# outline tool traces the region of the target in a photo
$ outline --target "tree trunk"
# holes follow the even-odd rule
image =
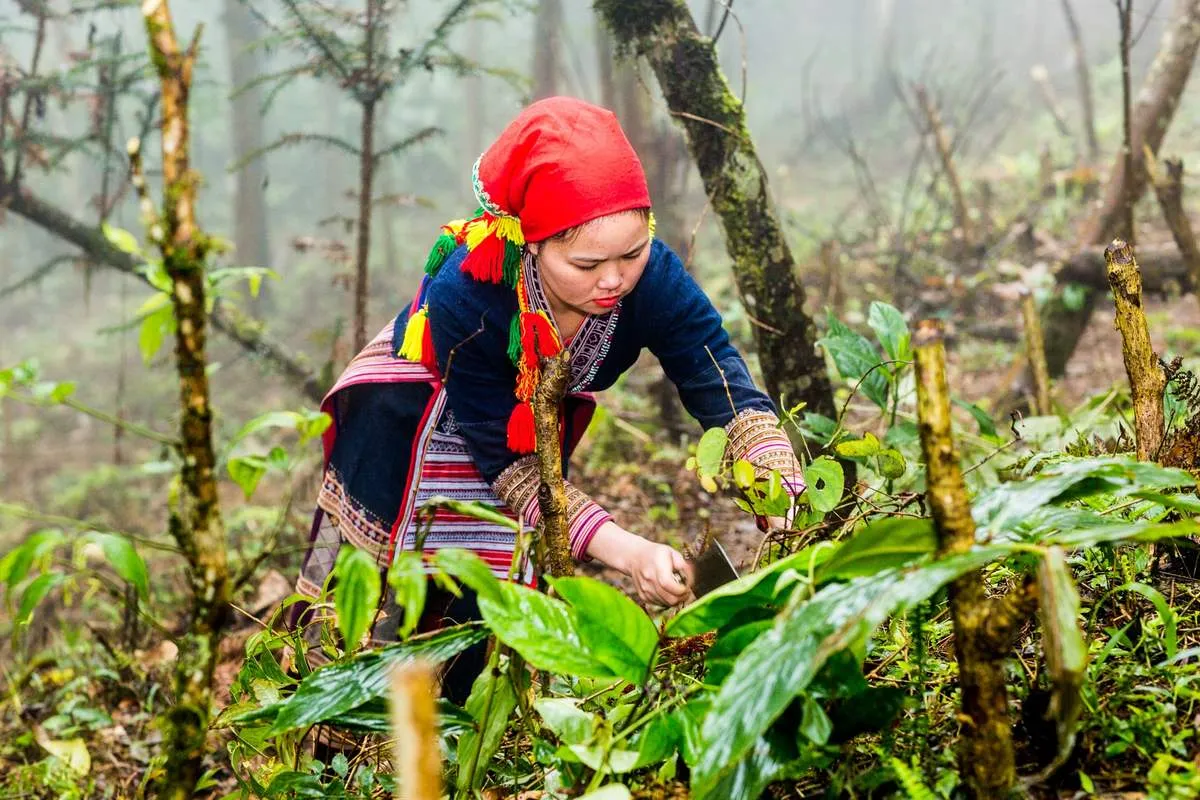
[[[713,43],[700,33],[684,0],[642,0],[636,4],[614,0],[596,0],[595,8],[617,39],[647,58],[658,79],[670,111],[681,119],[709,199],[723,228],[729,254],[733,260],[736,282],[753,325],[767,391],[788,406],[805,401],[809,410],[833,416],[835,410],[823,356],[815,350],[816,326],[803,310],[804,289],[796,277],[796,266],[769,197],[766,173],[757,156],[746,123],[743,106],[731,92],[719,68]]]
[[[556,95],[559,91],[559,78],[562,73],[562,47],[561,38],[563,19],[561,0],[540,0],[538,7],[535,24],[533,78],[533,99],[537,100]]]
[[[1183,205],[1183,179],[1184,167],[1182,159],[1166,159],[1161,162],[1166,174],[1159,173],[1154,176],[1153,181],[1160,208],[1169,227],[1189,275],[1190,289],[1194,292],[1200,290],[1200,249],[1195,234]]]
[[[246,158],[263,147],[263,131],[262,94],[259,88],[246,88],[261,72],[258,55],[253,47],[259,36],[256,20],[241,0],[225,0],[224,18],[230,64],[230,87],[234,95],[230,101],[232,117],[232,162],[242,164],[237,173],[234,206],[234,240],[237,264],[271,267],[265,195],[266,165],[262,158]],[[259,308],[265,305],[266,296],[260,293]]]
[[[1078,242],[1079,249],[1102,244],[1117,233],[1126,212],[1126,197],[1136,201],[1146,189],[1147,179],[1144,152],[1157,153],[1176,111],[1192,70],[1200,42],[1200,0],[1177,0],[1172,23],[1165,29],[1158,53],[1143,84],[1134,110],[1131,133],[1130,167],[1126,169],[1124,155],[1119,153],[1113,164],[1101,207],[1087,222]],[[1060,377],[1088,322],[1097,300],[1093,291],[1087,290],[1077,308],[1067,307],[1060,290],[1043,311],[1043,324],[1048,344],[1047,358],[1052,377]]]
[[[162,252],[164,267],[172,283],[171,297],[177,323],[175,350],[180,389],[182,446],[181,493],[171,510],[170,528],[187,562],[191,591],[187,633],[181,641],[174,682],[174,703],[166,714],[166,760],[158,798],[190,799],[202,774],[212,698],[211,685],[221,637],[227,620],[231,585],[223,524],[219,509],[206,352],[206,261],[211,241],[197,225],[195,205],[199,176],[189,164],[188,99],[199,39],[195,39],[185,53],[179,48],[166,0],[147,0],[141,5],[153,63],[161,86],[163,199],[158,221],[150,225],[150,237]],[[153,208],[146,191],[137,143],[131,148],[137,184],[145,208]]]
[[[1134,414],[1137,459],[1141,461],[1152,461],[1157,459],[1164,435],[1164,419],[1163,396],[1166,384],[1165,374],[1153,349],[1142,300],[1140,273],[1132,246],[1116,238],[1106,249],[1107,277],[1115,302],[1116,325],[1121,335],[1123,359],[1130,385]]]

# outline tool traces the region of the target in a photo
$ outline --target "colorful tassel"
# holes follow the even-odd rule
[[[510,417],[507,428],[507,443],[508,449],[514,452],[523,454],[535,452],[536,446],[536,432],[532,406],[527,402],[520,402],[515,407]]]
[[[425,266],[425,273],[430,276],[434,276],[449,257],[462,242],[460,237],[466,224],[466,220],[454,220],[440,227],[441,232],[430,251]]]
[[[425,368],[434,375],[439,375],[436,356],[432,336],[432,325],[426,320],[423,329],[421,344],[422,353],[420,361]]]
[[[494,236],[486,236],[479,240],[472,248],[471,241],[471,233],[468,231],[468,245],[469,251],[462,264],[462,270],[477,280],[492,283],[499,283],[503,280],[504,243]]]
[[[402,343],[398,353],[399,357],[414,362],[424,362],[424,343],[429,331],[427,310],[424,306],[411,315],[406,325]]]
[[[505,284],[511,288],[515,288],[519,278],[521,267],[521,246],[516,244],[511,240],[506,240],[505,247],[502,275],[502,279]]]
[[[502,216],[498,217],[494,217],[495,223],[495,235],[513,244],[519,248],[525,244],[525,241],[519,218],[510,216]]]
[[[653,211],[650,211],[648,217],[648,234],[650,239],[655,238],[656,228],[656,219]]]
[[[552,322],[544,312],[527,311],[521,314],[522,326],[521,342],[525,357],[532,365],[537,366],[539,357],[554,357],[562,348]]]
[[[519,366],[521,362],[521,326],[520,322],[521,312],[513,314],[510,324],[509,339],[507,353],[514,366]]]

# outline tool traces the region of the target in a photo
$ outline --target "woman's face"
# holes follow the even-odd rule
[[[554,239],[529,244],[530,251],[537,258],[542,284],[552,309],[561,322],[564,315],[576,314],[589,315],[606,313],[637,284],[649,259],[650,241],[647,222],[641,213],[619,213],[591,221],[580,229],[574,238]]]

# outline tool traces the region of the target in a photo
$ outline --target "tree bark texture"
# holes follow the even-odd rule
[[[1079,249],[1104,244],[1118,232],[1126,211],[1126,197],[1133,203],[1145,190],[1148,181],[1144,153],[1157,154],[1176,111],[1192,70],[1200,44],[1200,0],[1176,0],[1172,22],[1164,31],[1159,50],[1139,93],[1132,116],[1131,133],[1130,167],[1126,168],[1124,152],[1118,154],[1113,164],[1100,208],[1086,223],[1078,242]],[[1043,309],[1043,325],[1050,347],[1046,353],[1051,376],[1061,376],[1089,320],[1097,299],[1092,291],[1087,291],[1079,308],[1071,308],[1062,302],[1061,293]]]
[[[139,270],[145,266],[137,258],[113,246],[96,227],[84,223],[23,189],[9,195],[7,208],[50,233],[78,247],[96,262],[136,277],[149,284]],[[327,388],[299,355],[288,352],[281,344],[272,341],[263,334],[258,324],[228,305],[217,303],[209,316],[213,328],[223,333],[251,354],[260,358],[309,400],[317,404],[321,401]]]
[[[230,68],[233,162],[243,165],[237,170],[234,207],[234,241],[239,264],[267,267],[271,265],[264,184],[266,175],[265,159],[247,157],[263,147],[262,90],[249,86],[261,73],[258,54],[253,48],[259,36],[256,20],[241,0],[225,0],[224,20],[227,33]]]
[[[977,798],[1005,798],[1015,783],[1016,773],[1003,662],[1005,653],[991,633],[997,623],[995,607],[986,595],[982,572],[977,570],[957,579],[948,587],[964,722],[959,741],[959,769],[970,794]],[[945,370],[945,353],[942,329],[936,322],[926,320],[919,325],[914,336],[919,427],[927,474],[927,497],[937,531],[940,552],[945,555],[966,552],[975,545],[975,526],[952,434],[950,397]]]
[[[1165,171],[1154,170],[1153,182],[1160,208],[1169,227],[1189,276],[1189,288],[1194,292],[1200,289],[1200,251],[1195,234],[1183,205],[1183,181],[1184,165],[1181,159],[1164,159],[1161,164]]]
[[[1095,127],[1095,118],[1093,97],[1089,67],[1080,27],[1070,0],[1060,0],[1071,39],[1083,121],[1083,127],[1088,157],[1092,164],[1099,159],[1099,145]]]
[[[566,391],[570,374],[569,363],[569,351],[564,350],[556,357],[542,360],[542,370],[533,401],[537,451],[540,479],[538,498],[541,513],[539,550],[546,561],[538,566],[557,578],[575,574],[570,551],[567,511],[567,502],[563,478],[563,466],[560,418],[561,402]]]
[[[1166,377],[1154,352],[1142,303],[1141,283],[1139,270],[1132,246],[1117,238],[1106,249],[1107,275],[1116,306],[1116,326],[1122,336],[1122,355],[1130,383],[1134,410],[1134,424],[1136,436],[1137,458],[1143,461],[1156,460],[1164,435],[1163,395],[1166,383]]]
[[[796,266],[769,196],[766,173],[753,147],[742,104],[732,93],[718,65],[713,42],[701,34],[684,0],[596,0],[595,8],[620,46],[646,57],[657,78],[671,113],[681,120],[710,201],[724,231],[728,251],[734,263],[735,280],[751,321],[768,393],[788,405],[805,401],[809,410],[833,416],[835,409],[823,356],[815,350],[816,326],[803,310],[804,290],[796,276]]]
[[[194,39],[186,52],[180,50],[166,0],[147,0],[141,5],[152,62],[160,84],[162,111],[162,163],[163,200],[150,229],[172,283],[171,297],[177,321],[175,354],[180,388],[182,457],[180,498],[172,510],[170,527],[187,562],[191,591],[188,630],[181,642],[174,680],[174,703],[167,712],[166,760],[159,798],[190,798],[202,774],[211,703],[211,685],[220,639],[227,620],[231,586],[223,524],[219,509],[206,355],[206,259],[211,243],[197,225],[195,203],[199,177],[189,164],[188,101],[199,38]],[[140,186],[144,209],[152,212],[143,182]],[[135,142],[131,155],[140,156]]]
[[[359,352],[367,345],[367,309],[369,289],[369,261],[371,241],[373,182],[375,169],[374,156],[374,144],[376,100],[369,100],[362,104],[362,113],[360,143],[360,168],[358,193],[358,211],[355,264],[354,301],[354,352]]]

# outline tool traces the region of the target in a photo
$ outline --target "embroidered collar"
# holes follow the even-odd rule
[[[569,343],[572,392],[581,392],[591,382],[608,352],[620,314],[623,300],[619,300],[612,310],[604,314],[586,316],[581,326]],[[544,311],[550,319],[554,319],[533,255],[527,249],[524,254],[522,266],[526,286],[529,290],[530,304],[535,310]]]

